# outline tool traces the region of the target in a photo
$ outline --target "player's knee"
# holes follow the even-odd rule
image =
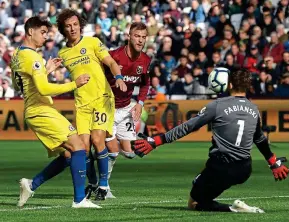
[[[78,137],[79,138],[75,140],[73,144],[73,151],[85,150],[85,145],[82,140]]]
[[[188,201],[188,209],[191,210],[196,210],[196,207],[198,203],[190,197]]]
[[[97,149],[101,149],[105,147],[105,140],[100,137],[93,137],[92,140],[92,142],[95,148],[96,147]]]

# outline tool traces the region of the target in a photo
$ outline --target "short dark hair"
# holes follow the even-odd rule
[[[231,83],[233,87],[232,86],[232,91],[237,92],[245,92],[250,88],[251,84],[251,72],[246,69],[242,68],[230,73],[229,76],[229,83]]]
[[[26,21],[24,27],[26,35],[27,33],[28,35],[28,31],[31,27],[32,29],[39,28],[42,26],[46,26],[48,28],[52,27],[51,23],[47,20],[39,17],[40,16],[35,16],[31,17]]]
[[[134,30],[146,30],[148,33],[147,27],[144,23],[140,22],[133,22],[130,27],[129,33],[130,33]]]
[[[81,17],[81,15],[75,10],[67,8],[67,9],[62,10],[58,16],[57,17],[57,24],[59,32],[65,37],[66,37],[64,30],[65,26],[65,24],[64,24],[66,20],[74,16],[76,16],[78,18],[80,25],[81,32],[82,32],[87,23],[87,21]]]

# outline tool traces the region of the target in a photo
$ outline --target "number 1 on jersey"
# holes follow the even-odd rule
[[[242,138],[244,129],[244,125],[245,121],[243,120],[238,120],[237,124],[239,125],[239,128],[237,137],[235,145],[237,146],[241,146],[240,145]]]

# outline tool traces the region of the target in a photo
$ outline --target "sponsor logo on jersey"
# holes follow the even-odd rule
[[[69,125],[69,129],[70,131],[74,131],[76,129],[71,125]]]
[[[40,70],[41,68],[41,63],[39,61],[35,61],[33,65],[33,69],[36,70]]]
[[[124,76],[123,81],[126,82],[130,82],[134,83],[139,82],[137,81],[141,78],[140,77],[134,76]]]
[[[89,63],[90,61],[89,57],[87,56],[83,56],[85,57],[82,57],[79,59],[75,61],[69,65],[70,68],[78,64],[78,63],[85,64]]]
[[[80,52],[82,55],[86,53],[86,49],[84,48],[83,47],[80,51]]]
[[[137,66],[136,72],[138,75],[142,74],[143,70],[143,67],[141,66]]]

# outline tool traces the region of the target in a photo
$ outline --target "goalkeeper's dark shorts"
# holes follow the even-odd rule
[[[224,191],[230,188],[231,186],[244,183],[251,175],[252,169],[251,158],[243,160],[237,161],[231,161],[229,163],[221,158],[217,157],[210,157],[206,163],[205,169],[198,175],[196,177],[193,182],[193,186],[190,194],[193,200],[199,203],[206,203],[210,202],[217,197]]]

